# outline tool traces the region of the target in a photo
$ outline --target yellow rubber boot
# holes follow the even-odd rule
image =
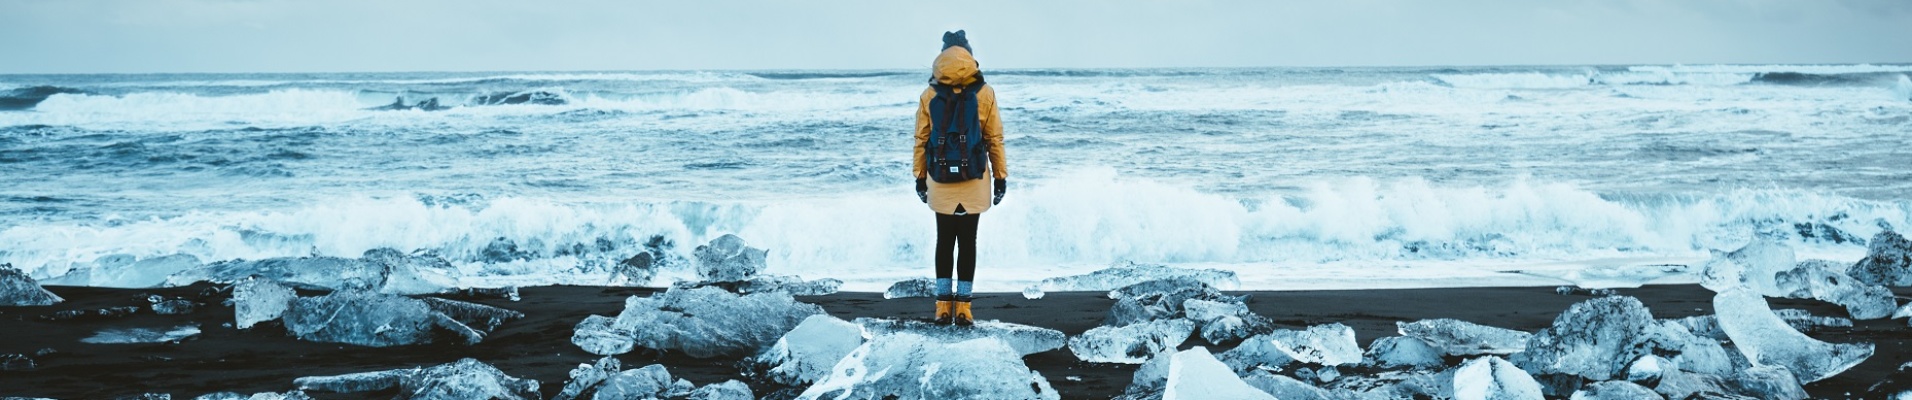
[[[961,326],[969,326],[973,325],[974,318],[971,309],[971,297],[967,296],[960,296],[953,302],[954,308],[954,324]]]
[[[944,295],[946,296],[939,297],[936,303],[936,307],[934,323],[941,325],[951,325],[954,321],[954,310],[953,312],[954,302],[952,296]]]

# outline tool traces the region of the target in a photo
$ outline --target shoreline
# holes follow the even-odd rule
[[[516,377],[538,380],[546,398],[558,392],[574,366],[599,359],[569,342],[575,325],[589,314],[616,316],[628,296],[655,293],[659,288],[562,286],[520,287],[521,301],[463,295],[438,295],[522,311],[527,317],[503,324],[480,344],[467,346],[445,337],[427,345],[381,348],[301,341],[287,335],[279,325],[266,324],[247,330],[231,329],[232,308],[219,303],[231,294],[204,283],[184,287],[136,289],[47,286],[68,301],[53,306],[0,308],[0,353],[32,354],[51,347],[52,353],[33,357],[38,367],[28,371],[0,371],[0,395],[71,399],[166,393],[183,399],[226,390],[245,394],[293,390],[292,378],[436,365],[471,356]],[[1475,287],[1416,289],[1264,291],[1224,291],[1232,295],[1249,294],[1249,308],[1288,330],[1335,322],[1350,326],[1363,347],[1378,338],[1397,335],[1394,322],[1444,317],[1523,331],[1541,330],[1570,305],[1593,298],[1582,292],[1563,296],[1550,287]],[[1911,332],[1901,320],[1855,321],[1851,328],[1821,328],[1806,333],[1828,342],[1868,342],[1877,345],[1876,354],[1848,372],[1804,386],[1814,398],[1858,398],[1912,359]],[[1053,328],[1073,336],[1100,325],[1114,301],[1099,292],[1048,292],[1043,299],[1024,299],[1020,293],[979,293],[975,302],[977,318]],[[1065,399],[1105,399],[1122,393],[1138,365],[1083,363],[1065,348],[1024,357],[1030,368],[1043,374]],[[671,374],[700,385],[734,379],[748,383],[759,398],[783,388],[742,378],[735,359],[700,359],[641,350],[616,357],[628,367],[665,363]],[[881,293],[842,292],[823,296],[796,296],[797,301],[817,304],[835,317],[927,318],[932,304],[927,298],[884,299]],[[1615,292],[1642,300],[1658,319],[1711,314],[1713,292],[1696,285],[1652,285]],[[147,305],[147,295],[181,297],[203,303],[195,313],[159,316],[147,309],[124,318],[88,317],[46,322],[38,317],[60,311]],[[108,328],[167,328],[195,323],[203,333],[177,343],[127,344],[91,344],[78,341]],[[1768,298],[1773,309],[1800,308],[1821,316],[1844,316],[1843,307],[1814,300]],[[1216,352],[1226,349],[1192,337],[1178,348],[1205,346]],[[367,395],[314,392],[314,398],[358,398]],[[1900,288],[1894,295],[1912,297],[1912,289]]]

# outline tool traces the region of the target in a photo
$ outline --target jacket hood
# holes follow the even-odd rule
[[[965,86],[977,81],[980,73],[978,64],[967,48],[960,46],[951,46],[945,48],[935,60],[933,67],[933,80],[940,84],[954,86]]]

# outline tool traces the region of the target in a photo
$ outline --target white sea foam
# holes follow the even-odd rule
[[[1265,199],[1239,199],[1095,169],[1021,186],[984,218],[979,236],[980,264],[1023,270],[1006,279],[1034,280],[1070,272],[1043,268],[1078,268],[1124,260],[1245,266],[1244,288],[1290,273],[1281,265],[1474,262],[1504,266],[1555,260],[1607,257],[1697,257],[1707,249],[1727,248],[1758,229],[1790,229],[1784,221],[1818,221],[1837,213],[1848,218],[1822,222],[1864,238],[1880,229],[1872,221],[1912,225],[1912,203],[1884,203],[1805,193],[1746,191],[1713,197],[1643,201],[1611,200],[1570,185],[1519,181],[1488,187],[1440,187],[1418,179],[1388,180],[1354,178],[1320,182],[1297,194]],[[330,200],[287,211],[190,213],[179,217],[105,223],[27,223],[0,230],[0,257],[37,277],[53,277],[111,254],[151,257],[182,253],[207,261],[312,255],[355,256],[376,247],[432,251],[459,264],[467,275],[514,282],[593,282],[603,266],[639,251],[653,235],[673,241],[675,255],[687,257],[690,246],[732,232],[769,251],[770,273],[845,279],[854,290],[877,290],[899,278],[920,275],[933,245],[931,215],[905,193],[877,193],[759,203],[700,203],[564,204],[546,200],[503,198],[472,206],[430,205],[408,198]],[[512,242],[529,260],[486,261],[486,248],[499,238]],[[613,252],[559,255],[579,245],[593,248],[600,238],[619,245]]]

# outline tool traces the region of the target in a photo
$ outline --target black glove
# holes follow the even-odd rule
[[[992,201],[992,205],[999,204],[1006,192],[1006,179],[999,178],[994,180],[994,192]]]
[[[915,190],[919,198],[923,203],[927,203],[928,199],[927,195],[928,189],[925,179],[919,178],[915,180]]]

